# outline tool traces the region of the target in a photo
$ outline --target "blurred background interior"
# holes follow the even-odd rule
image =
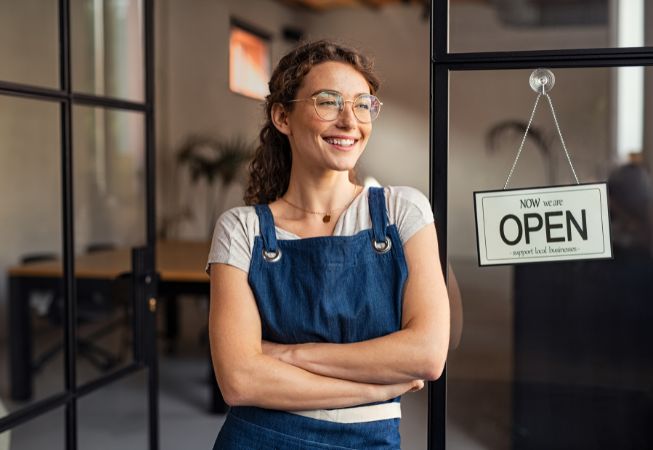
[[[527,83],[531,70],[459,71],[450,73],[448,211],[434,212],[448,221],[448,257],[461,289],[464,317],[462,337],[448,359],[447,447],[457,449],[653,448],[653,326],[653,187],[650,174],[653,167],[653,69],[646,67],[555,69],[556,85],[551,94],[566,143],[581,182],[608,181],[615,260],[478,268],[472,198],[473,191],[502,188],[535,98]],[[72,139],[73,220],[77,273],[77,330],[80,340],[75,366],[79,385],[117,371],[134,361],[129,249],[146,242],[145,115],[137,106],[145,101],[143,0],[70,0],[72,136],[61,136],[61,108],[55,98],[11,94],[13,83],[42,88],[44,93],[59,89],[59,8],[56,0],[0,0],[0,173],[0,418],[64,393],[62,271],[62,139]],[[246,165],[263,119],[261,106],[271,66],[302,39],[335,38],[373,55],[383,82],[379,95],[385,104],[357,173],[362,180],[372,178],[385,185],[411,185],[429,194],[430,1],[376,0],[156,0],[155,7],[156,228],[159,268],[172,274],[160,296],[159,323],[161,449],[210,448],[225,416],[212,410],[206,327],[208,279],[203,272],[213,222],[223,210],[242,204]],[[449,52],[477,52],[653,46],[653,6],[642,0],[449,0]],[[147,449],[147,376],[137,371],[83,397],[78,404],[79,449]],[[573,181],[548,110],[541,105],[510,187],[568,184]],[[64,408],[56,408],[0,434],[0,450],[65,449]],[[403,449],[426,449],[427,391],[405,396],[402,421]],[[83,101],[90,97],[112,99],[103,105]]]

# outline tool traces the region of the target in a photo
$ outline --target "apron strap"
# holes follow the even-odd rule
[[[385,198],[384,195],[384,189],[381,187],[370,187],[368,193],[368,198],[370,214],[372,222],[372,226],[374,235],[374,240],[379,243],[386,241],[386,229],[388,222]]]
[[[271,253],[277,253],[277,243],[276,234],[273,216],[269,207],[267,204],[260,204],[255,206],[255,210],[259,220],[260,235],[262,236],[264,251]]]

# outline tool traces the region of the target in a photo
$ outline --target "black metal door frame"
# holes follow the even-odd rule
[[[523,51],[468,53],[452,53],[448,52],[449,20],[449,0],[431,0],[430,33],[431,38],[430,73],[431,86],[430,117],[430,196],[436,215],[441,264],[446,268],[447,256],[448,181],[449,129],[449,76],[451,71],[478,70],[535,69],[539,67],[556,68],[586,68],[632,66],[653,66],[653,47],[625,48],[605,48]],[[429,384],[428,419],[428,450],[444,450],[446,446],[446,366],[442,378]]]
[[[0,419],[0,432],[13,428],[63,406],[65,410],[65,449],[77,450],[77,401],[82,397],[141,370],[148,370],[148,420],[149,450],[158,450],[158,365],[156,347],[155,323],[157,275],[155,271],[155,169],[154,90],[154,0],[143,0],[145,102],[135,102],[73,92],[71,81],[71,47],[70,0],[58,0],[59,46],[59,89],[53,89],[0,81],[0,95],[31,98],[37,100],[58,102],[60,107],[62,223],[63,285],[63,297],[65,310],[64,325],[64,388],[62,392],[24,407]],[[76,355],[76,283],[74,275],[74,232],[72,118],[72,105],[83,105],[144,113],[145,120],[146,246],[134,250],[132,257],[134,304],[134,361],[114,372],[82,385],[77,386]]]

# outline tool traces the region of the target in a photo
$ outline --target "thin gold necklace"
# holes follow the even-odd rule
[[[330,222],[332,213],[341,210],[346,209],[353,201],[357,195],[359,186],[354,184],[354,194],[351,200],[344,206],[337,208],[332,209],[328,211],[324,212],[307,210],[290,202],[283,197],[279,199],[286,203],[292,207],[302,211],[306,213],[317,215],[323,215],[322,220],[324,224]]]

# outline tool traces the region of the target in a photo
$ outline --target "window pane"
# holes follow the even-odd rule
[[[0,401],[11,412],[33,400],[39,400],[63,390],[63,363],[59,345],[63,340],[62,319],[54,307],[61,302],[62,294],[60,257],[62,249],[61,232],[61,202],[59,105],[55,103],[0,96],[0,210],[2,214],[0,233],[2,240],[0,247],[0,371]]]
[[[35,449],[62,450],[65,448],[65,412],[64,408],[59,408],[40,416],[14,428],[3,436],[8,440],[8,447],[1,447],[13,450],[31,450]],[[2,443],[3,435],[0,435],[0,446]]]
[[[480,448],[547,449],[588,448],[652,448],[653,434],[645,424],[653,420],[653,398],[649,392],[653,375],[652,331],[653,253],[653,186],[649,164],[653,156],[653,142],[640,131],[640,147],[620,152],[618,137],[625,126],[619,119],[619,97],[625,94],[616,88],[619,69],[555,69],[556,85],[550,92],[563,135],[581,182],[608,181],[614,260],[532,264],[478,268],[472,192],[502,188],[513,162],[536,96],[527,84],[530,70],[454,72],[451,77],[448,252],[461,288],[465,323],[460,347],[450,353],[448,365],[448,434]],[[542,99],[532,125],[540,139],[528,138],[509,187],[527,187],[574,183],[547,102]],[[643,123],[650,123],[651,102],[650,83],[646,110],[629,104]],[[646,67],[644,79],[651,80],[651,69]],[[496,145],[490,148],[487,144],[490,135]]]
[[[71,0],[72,53],[72,73],[73,91],[137,101],[144,100],[144,74],[143,9],[142,0]]]
[[[643,0],[587,0],[553,1],[548,0],[471,2],[450,0],[450,29],[449,44],[450,52],[474,52],[587,48],[603,48],[653,46],[653,5]]]
[[[145,244],[146,217],[145,204],[145,179],[144,118],[141,113],[77,106],[73,108],[74,146],[75,233],[78,289],[77,296],[79,349],[78,360],[78,380],[82,383],[129,363],[133,360],[131,346],[133,342],[130,281],[127,275],[131,270],[131,248]]]
[[[143,370],[114,382],[80,399],[78,403],[78,424],[79,441],[78,449],[83,450],[136,450],[148,448],[147,372]],[[189,445],[188,448],[200,448]]]
[[[0,67],[0,80],[55,88],[59,87],[58,16],[57,0],[24,0],[20,1],[0,0]]]

